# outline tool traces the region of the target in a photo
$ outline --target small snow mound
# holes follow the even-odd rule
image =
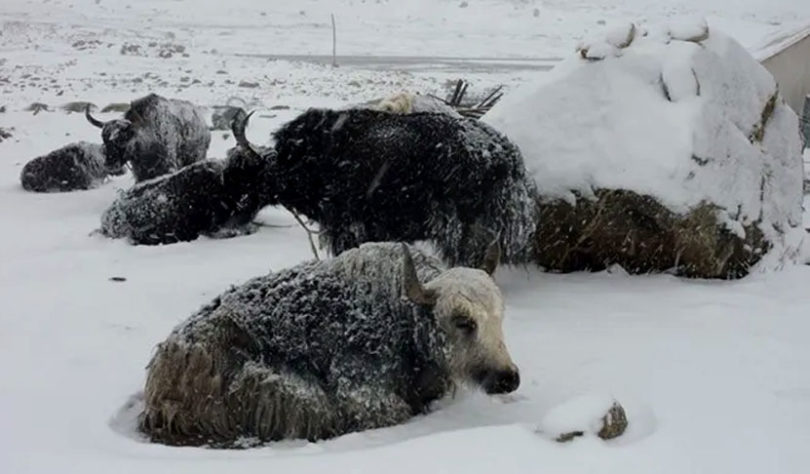
[[[709,28],[705,18],[698,19],[685,19],[674,21],[669,25],[668,31],[668,35],[671,39],[698,43],[709,38]]]
[[[146,442],[149,440],[138,429],[138,419],[144,408],[144,393],[140,391],[129,397],[122,407],[120,407],[110,420],[109,425],[112,430],[120,435],[141,442]]]
[[[560,435],[576,432],[582,432],[596,435],[603,427],[603,419],[616,401],[612,396],[601,394],[588,394],[571,399],[551,409],[542,419],[539,425],[539,431],[556,438]]]
[[[637,32],[637,28],[635,24],[631,23],[625,23],[608,28],[606,32],[592,39],[584,41],[578,45],[577,50],[582,58],[592,60],[600,60],[610,56],[617,56],[621,55],[621,50],[630,46],[635,39]]]

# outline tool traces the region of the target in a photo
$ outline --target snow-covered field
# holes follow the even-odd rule
[[[85,99],[101,106],[130,100],[149,91],[213,106],[235,96],[262,110],[248,132],[253,140],[264,143],[270,130],[311,105],[334,106],[363,101],[404,89],[442,94],[448,80],[466,76],[477,91],[502,82],[512,87],[539,73],[555,58],[571,54],[577,41],[606,22],[622,19],[653,22],[681,15],[702,15],[752,49],[810,19],[810,2],[799,0],[666,0],[336,1],[218,1],[4,0],[0,6],[0,127],[13,135],[0,143],[0,441],[0,473],[287,472],[440,472],[803,473],[810,464],[810,345],[810,266],[797,266],[732,282],[682,280],[667,275],[630,277],[622,273],[551,275],[524,268],[501,269],[496,276],[507,298],[506,338],[524,381],[517,392],[500,398],[465,392],[401,426],[355,434],[320,443],[288,442],[238,452],[147,444],[134,433],[130,397],[143,388],[144,368],[154,347],[173,327],[230,285],[310,258],[306,236],[287,213],[269,208],[259,216],[265,225],[257,234],[226,240],[207,239],[161,247],[135,247],[92,234],[119,188],[131,186],[131,177],[119,177],[92,191],[61,194],[27,194],[18,185],[23,163],[71,141],[100,139],[82,117],[59,109],[68,102]],[[542,420],[579,419],[580,395],[614,396],[625,406],[631,424],[623,437],[607,443],[592,436],[559,445]],[[331,54],[329,13],[337,15],[339,54],[418,57],[407,61],[355,60],[338,68],[295,60],[269,60],[267,56]],[[210,155],[220,158],[233,141],[226,133],[215,133]],[[52,111],[26,112],[32,101],[47,104]],[[436,56],[476,60],[437,60]]]

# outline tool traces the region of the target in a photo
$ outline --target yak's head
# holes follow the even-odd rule
[[[445,271],[423,286],[418,279],[413,260],[407,246],[403,245],[403,290],[408,299],[417,304],[430,308],[439,325],[447,335],[451,375],[458,380],[470,381],[480,386],[489,394],[508,393],[517,389],[520,383],[519,370],[513,362],[505,345],[502,325],[504,314],[504,302],[500,291],[491,277],[500,260],[500,247],[494,242],[487,251],[483,269],[456,267]]]
[[[119,169],[126,164],[129,159],[128,149],[137,133],[137,125],[131,121],[126,119],[119,119],[103,122],[91,116],[88,105],[85,114],[88,122],[102,130],[102,138],[105,150],[105,164],[108,169]]]

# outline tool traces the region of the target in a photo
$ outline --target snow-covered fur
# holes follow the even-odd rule
[[[271,184],[269,174],[271,162],[275,156],[275,151],[269,147],[255,147],[256,153],[245,153],[241,146],[237,146],[227,151],[223,179],[232,207],[234,224],[246,224],[252,221],[256,214],[272,200]]]
[[[102,129],[102,136],[106,149],[106,162],[108,167],[119,167],[130,162],[136,181],[143,181],[176,171],[185,166],[205,159],[211,137],[202,111],[190,102],[174,99],[167,99],[155,94],[151,94],[132,102],[129,110],[124,114],[124,118],[103,123],[95,119],[87,111],[86,116],[90,123]]]
[[[101,145],[84,142],[77,142],[65,146],[30,161],[24,166],[20,176],[22,187],[28,191],[41,192],[59,192],[89,189],[94,187],[104,180],[109,174],[104,164],[104,151]]]
[[[394,114],[380,111],[357,109],[340,111],[311,109],[277,131],[275,137],[277,157],[268,158],[267,186],[271,192],[267,204],[281,204],[319,223],[323,241],[334,255],[367,241],[401,241],[432,240],[450,264],[477,266],[494,235],[499,237],[506,263],[527,262],[536,220],[534,183],[527,177],[520,150],[491,127],[474,120],[457,118],[437,113]]]
[[[443,102],[437,98],[428,95],[414,94],[407,92],[400,92],[391,96],[381,99],[370,101],[352,108],[368,108],[368,109],[401,114],[405,114],[426,112],[443,113],[452,117],[461,118],[461,115],[452,107]]]
[[[218,230],[229,222],[233,207],[223,183],[223,165],[215,161],[203,161],[184,168],[180,171],[136,184],[133,188],[122,192],[109,208],[103,214],[101,220],[101,233],[112,238],[127,238],[134,244],[155,245],[194,240],[202,234],[208,234]]]
[[[326,261],[306,263],[251,280],[224,293],[176,328],[165,342],[161,343],[148,367],[141,428],[152,440],[165,443],[228,447],[287,438],[324,439],[350,432],[398,424],[429,409],[429,403],[450,393],[460,382],[480,385],[489,393],[508,393],[518,388],[519,374],[506,349],[501,327],[504,307],[501,293],[488,273],[479,269],[444,267],[441,262],[401,243],[368,243]]]

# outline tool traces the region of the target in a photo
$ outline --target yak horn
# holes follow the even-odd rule
[[[104,124],[105,123],[98,120],[91,116],[90,111],[90,105],[88,104],[85,109],[85,116],[89,123],[99,128],[103,128]]]
[[[255,159],[262,159],[262,157],[248,140],[245,133],[247,124],[251,116],[256,111],[252,111],[247,114],[243,112],[236,115],[231,122],[231,128],[237,143],[242,148]]]
[[[414,303],[425,306],[433,306],[436,302],[436,296],[435,292],[425,289],[420,282],[418,278],[412,256],[406,244],[402,244],[403,256],[403,268],[402,266],[403,289],[405,296]]]
[[[501,256],[501,248],[498,237],[489,245],[485,253],[481,269],[491,276],[493,276],[500,262]]]

